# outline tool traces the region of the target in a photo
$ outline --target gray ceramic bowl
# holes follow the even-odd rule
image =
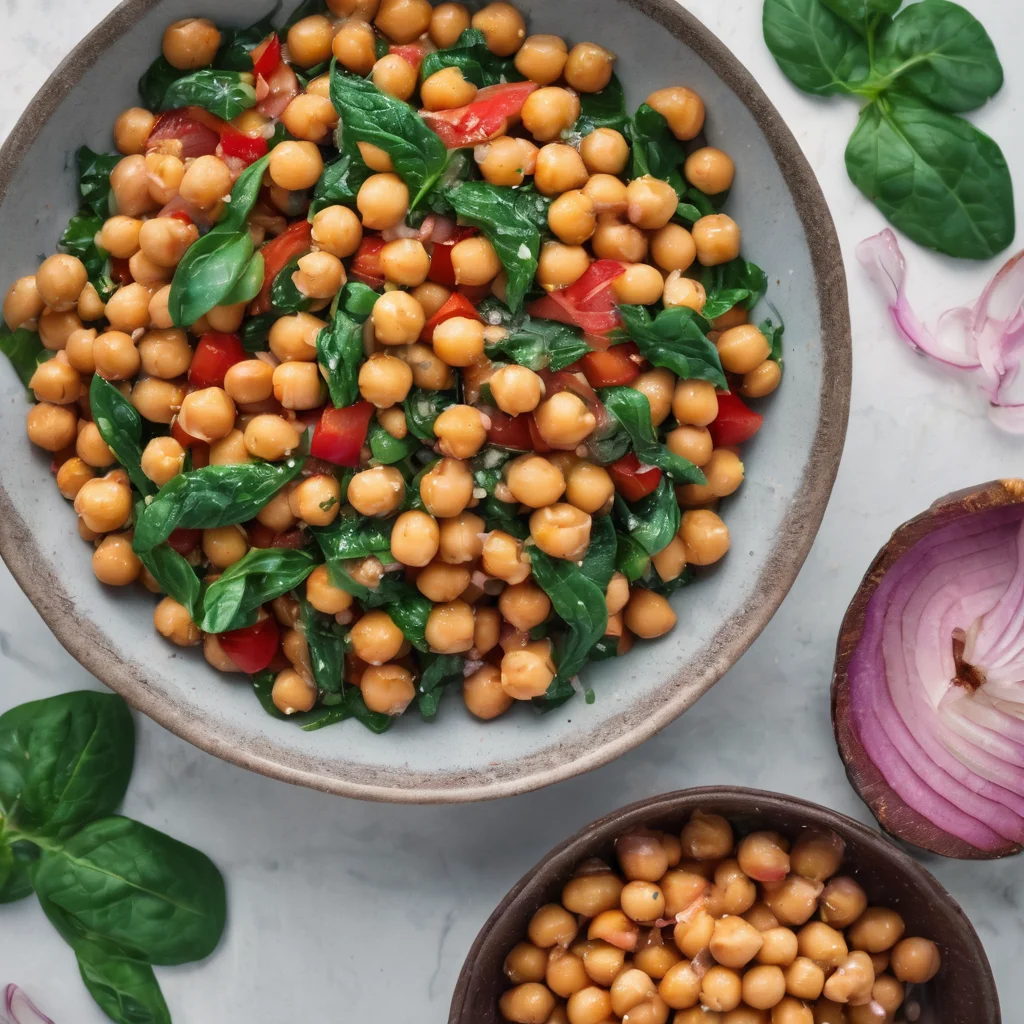
[[[377,800],[455,802],[510,795],[572,776],[611,760],[666,726],[717,681],[762,630],[794,581],[819,526],[836,472],[847,420],[852,359],[847,298],[840,250],[823,196],[793,137],[756,83],[718,40],[671,0],[522,0],[533,30],[577,38],[579,25],[593,26],[587,36],[615,47],[631,107],[655,88],[682,82],[698,90],[708,104],[708,138],[734,156],[739,172],[728,208],[745,230],[744,253],[770,271],[770,298],[786,321],[786,382],[770,403],[769,423],[745,453],[749,481],[727,509],[734,549],[719,569],[677,598],[682,626],[661,642],[639,645],[628,658],[589,670],[587,680],[598,696],[591,706],[578,700],[541,719],[524,707],[487,726],[470,719],[457,697],[450,697],[434,726],[423,726],[413,714],[382,738],[351,724],[308,734],[265,715],[244,681],[218,675],[197,655],[167,646],[152,630],[150,599],[135,592],[106,591],[95,582],[89,565],[90,549],[77,539],[74,517],[49,480],[48,460],[24,440],[25,395],[9,366],[0,364],[0,427],[8,440],[0,473],[0,554],[59,640],[84,666],[153,719],[209,752],[273,777],[341,794]],[[116,113],[136,100],[135,81],[159,50],[162,30],[170,21],[199,12],[228,24],[245,24],[265,6],[237,0],[127,0],[79,45],[43,87],[0,152],[0,283],[36,268],[40,253],[52,251],[74,207],[73,151],[81,142],[108,151]]]
[[[932,938],[939,944],[944,967],[917,996],[923,1009],[918,1024],[1000,1024],[1001,1016],[994,979],[980,940],[961,908],[929,872],[878,833],[850,818],[809,802],[773,793],[735,787],[708,787],[674,792],[629,805],[589,825],[549,853],[513,887],[482,928],[466,958],[453,998],[448,1024],[502,1024],[496,1002],[509,985],[501,970],[507,952],[525,936],[529,919],[540,906],[557,900],[578,864],[593,856],[614,863],[614,839],[640,825],[677,833],[695,809],[728,817],[739,835],[763,829],[794,835],[806,827],[832,829],[846,841],[846,860],[842,871],[857,878],[873,903],[897,909],[907,923],[907,934]]]

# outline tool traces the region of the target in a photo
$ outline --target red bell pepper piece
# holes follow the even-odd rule
[[[440,309],[426,323],[421,334],[421,341],[432,342],[436,328],[448,320],[459,317],[480,321],[480,317],[472,302],[465,295],[455,291]]]
[[[477,229],[470,227],[457,227],[450,238],[444,242],[435,243],[432,250],[430,268],[428,274],[429,280],[453,289],[456,285],[454,269],[451,256],[452,250],[457,243],[477,234]]]
[[[268,151],[268,141],[261,136],[250,136],[236,130],[232,129],[224,132],[221,137],[220,144],[221,153],[225,158],[232,157],[239,159],[248,165],[263,157]]]
[[[172,421],[170,427],[170,434],[184,448],[189,449],[196,445],[203,443],[200,439],[188,434],[180,424],[176,416]]]
[[[230,367],[249,358],[240,340],[236,335],[216,332],[211,332],[203,335],[195,350],[188,372],[189,383],[196,388],[223,387],[225,376]]]
[[[276,620],[269,615],[250,626],[219,634],[218,638],[224,651],[239,669],[248,674],[253,674],[263,671],[273,660],[280,646],[280,635]]]
[[[414,43],[405,45],[399,45],[391,44],[389,53],[398,55],[405,59],[418,73],[426,55],[426,46],[422,43]]]
[[[606,467],[618,492],[628,502],[636,502],[652,493],[659,485],[663,472],[659,467],[647,466],[640,463],[635,453],[630,453]]]
[[[532,451],[534,447],[530,426],[532,415],[525,414],[512,417],[500,411],[496,410],[488,413],[491,423],[488,433],[488,443],[502,447],[520,451]]]
[[[590,385],[595,388],[628,385],[640,375],[640,368],[630,357],[630,353],[623,350],[627,347],[623,344],[604,351],[591,352],[580,359],[581,369]]]
[[[361,401],[344,409],[326,408],[314,431],[310,447],[310,455],[333,464],[353,468],[358,465],[362,449],[365,444],[369,423],[375,411],[372,403]]]
[[[420,111],[421,115],[433,131],[440,136],[448,149],[464,148],[477,145],[504,134],[512,120],[518,120],[528,96],[539,87],[535,82],[519,82],[494,85],[480,90],[472,103],[461,107],[440,111]]]
[[[754,436],[762,426],[764,417],[747,407],[737,395],[729,394],[718,394],[718,413],[715,420],[708,427],[715,447],[726,447],[741,444]]]
[[[268,79],[277,69],[281,62],[282,50],[280,40],[276,32],[272,32],[259,44],[250,51],[250,56],[253,62],[254,73]]]
[[[293,224],[278,236],[265,244],[260,250],[264,259],[264,281],[260,292],[250,307],[251,315],[259,315],[268,311],[271,307],[270,293],[273,282],[278,274],[292,258],[309,252],[312,247],[312,227],[308,221],[304,220]]]
[[[202,531],[198,529],[176,528],[170,535],[167,542],[170,547],[183,556],[187,555],[196,549],[201,541]]]
[[[555,320],[583,330],[592,346],[603,349],[609,347],[605,335],[620,325],[616,298],[611,287],[613,281],[625,272],[625,265],[616,260],[597,260],[572,286],[554,291],[530,304],[527,311],[530,315],[539,318]]]
[[[372,288],[377,289],[381,288],[385,281],[381,255],[386,242],[379,236],[368,236],[363,238],[359,248],[354,257],[349,272],[349,276]]]

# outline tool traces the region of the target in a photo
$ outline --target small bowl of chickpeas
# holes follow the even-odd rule
[[[511,890],[482,929],[467,957],[452,1003],[449,1024],[835,1024],[999,1024],[1001,1017],[994,980],[978,935],[954,900],[925,869],[882,835],[841,814],[793,797],[734,787],[712,787],[675,792],[633,804],[591,824],[551,852]]]
[[[741,63],[673,0],[457,3],[425,0],[321,0],[253,22],[250,2],[230,0],[184,12],[171,0],[126,0],[44,88],[0,152],[0,352],[0,420],[10,440],[0,470],[0,554],[61,641],[92,672],[167,727],[217,755],[280,778],[357,798],[459,802],[531,790],[607,762],[668,724],[712,686],[754,640],[788,591],[812,543],[835,476],[849,408],[850,338],[841,256],[824,199],[797,144]]]

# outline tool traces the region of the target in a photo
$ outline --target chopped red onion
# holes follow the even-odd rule
[[[899,334],[917,352],[934,360],[956,375],[980,388],[988,398],[990,420],[1003,431],[1024,434],[1024,396],[1021,392],[1021,364],[1024,359],[1024,251],[1015,255],[1000,269],[973,306],[949,309],[940,316],[934,332],[928,329],[916,316],[905,293],[906,266],[903,254],[892,231],[886,230],[864,241],[857,247],[857,257],[886,298],[891,316]]]
[[[53,1020],[41,1012],[20,988],[13,984],[8,984],[5,989],[4,1000],[5,1019],[3,1024],[54,1024]]]

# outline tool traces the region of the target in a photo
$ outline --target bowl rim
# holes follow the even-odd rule
[[[385,774],[383,784],[364,769],[362,778],[337,776],[310,755],[306,766],[282,763],[273,743],[241,745],[234,731],[210,725],[186,703],[155,691],[149,683],[145,666],[121,655],[98,629],[80,618],[59,577],[43,568],[47,564],[29,525],[16,510],[0,478],[0,554],[14,578],[63,647],[88,671],[157,723],[206,752],[268,777],[344,796],[395,803],[460,803],[509,796],[538,789],[608,763],[646,740],[671,723],[719,680],[761,633],[792,586],[817,534],[838,470],[848,421],[852,380],[852,340],[844,264],[838,236],[821,187],[790,129],[748,70],[702,22],[672,0],[624,0],[689,47],[731,89],[757,122],[788,185],[809,249],[824,343],[819,418],[796,501],[784,517],[775,550],[760,570],[752,601],[722,626],[713,651],[699,653],[686,675],[699,684],[670,694],[650,715],[635,716],[626,729],[593,745],[565,741],[534,756],[534,764],[509,778],[401,772],[402,784],[389,782],[400,773]],[[4,199],[19,165],[51,115],[97,60],[143,15],[163,0],[123,0],[60,63],[33,98],[0,149],[0,202]],[[668,682],[678,684],[685,676],[681,671]]]
[[[615,810],[588,824],[549,851],[510,889],[482,926],[466,956],[453,993],[448,1024],[465,1024],[466,1002],[475,977],[474,966],[487,940],[532,883],[546,880],[563,872],[568,875],[589,851],[594,841],[628,828],[642,826],[652,819],[686,812],[705,804],[713,804],[725,814],[755,810],[771,814],[784,814],[796,810],[846,837],[851,836],[888,860],[895,870],[912,876],[928,890],[931,903],[946,905],[961,925],[962,936],[970,949],[972,964],[980,974],[986,1002],[977,1018],[989,1024],[1000,1024],[1001,1016],[996,985],[990,963],[975,928],[956,900],[927,869],[883,834],[844,814],[808,800],[775,792],[735,786],[718,785],[677,790],[638,801]],[[737,805],[733,811],[723,808],[723,803]]]

